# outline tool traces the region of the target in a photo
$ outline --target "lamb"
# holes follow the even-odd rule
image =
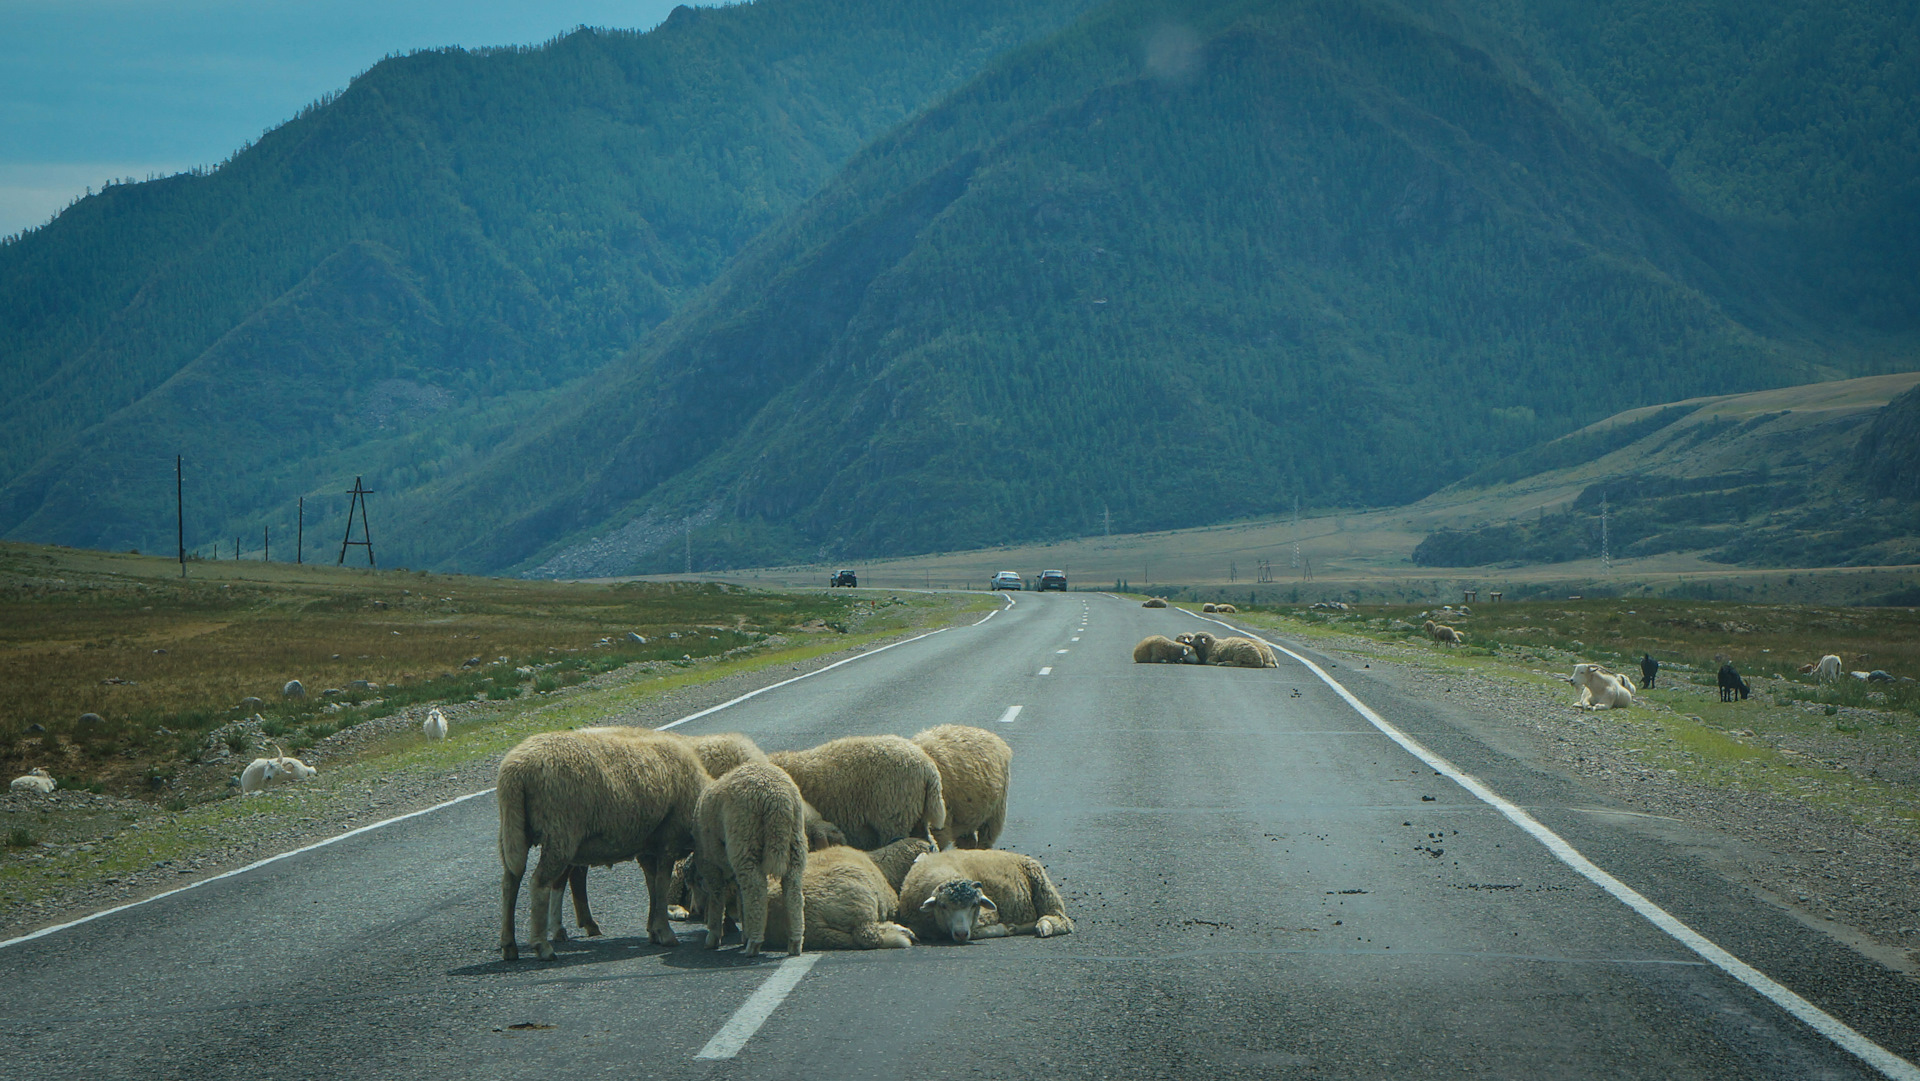
[[[904,836],[932,837],[932,830],[944,828],[948,822],[939,769],[927,752],[903,737],[887,735],[841,738],[804,751],[775,752],[767,757],[790,774],[809,803],[840,828],[854,847],[872,848]]]
[[[1143,603],[1141,607],[1150,608],[1166,608],[1168,605],[1166,599],[1157,597],[1151,598]]]
[[[1169,639],[1162,635],[1154,635],[1141,640],[1133,650],[1133,663],[1171,663],[1194,664],[1200,663],[1199,656],[1190,645]]]
[[[1584,663],[1575,665],[1573,674],[1566,681],[1582,691],[1576,707],[1594,710],[1605,708],[1623,709],[1631,707],[1633,699],[1633,686],[1630,679],[1611,672],[1597,664]]]
[[[706,787],[696,803],[692,892],[700,898],[708,926],[707,947],[716,950],[721,944],[729,911],[738,911],[745,957],[757,955],[768,932],[768,877],[778,878],[790,901],[784,907],[787,953],[797,955],[803,951],[805,892],[802,883],[808,856],[799,788],[785,772],[765,761],[740,764]]]
[[[57,788],[57,783],[48,771],[41,767],[34,767],[26,774],[12,779],[10,786],[11,792],[30,792],[44,794],[53,792]]]
[[[436,707],[430,711],[422,726],[425,737],[431,741],[445,740],[448,735],[448,725],[445,717],[441,710]]]
[[[1724,702],[1733,701],[1736,694],[1743,701],[1750,697],[1751,688],[1741,677],[1730,661],[1723,664],[1719,671],[1717,680],[1720,691],[1720,700]]]
[[[1822,657],[1814,668],[1817,677],[1822,683],[1837,680],[1840,676],[1842,668],[1842,662],[1840,656],[1828,654]]]
[[[1445,646],[1450,647],[1464,643],[1465,637],[1463,633],[1448,625],[1438,624],[1431,620],[1427,620],[1424,625],[1424,630],[1431,638]]]
[[[802,881],[802,899],[805,910],[804,932],[806,945],[816,949],[881,949],[910,947],[915,939],[910,930],[895,921],[899,895],[880,862],[898,852],[924,853],[927,841],[905,839],[871,854],[849,846],[833,846],[810,854]],[[768,896],[767,948],[778,948],[787,944],[786,888],[775,885]]]
[[[908,873],[900,893],[902,913],[908,928],[923,940],[944,936],[962,944],[973,938],[989,938],[1030,933],[1040,937],[1072,933],[1073,926],[1058,892],[1039,861],[1025,855],[999,850],[955,850],[918,856]]]
[[[542,854],[534,870],[530,919],[530,940],[540,960],[555,956],[547,937],[550,923],[556,925],[559,897],[554,893],[575,865],[597,865],[637,858],[645,875],[650,901],[648,924],[651,941],[664,947],[678,944],[666,913],[667,886],[675,860],[693,851],[693,829],[699,796],[711,782],[686,740],[636,728],[540,733],[521,741],[500,763],[496,798],[500,812],[499,849],[503,865],[500,946],[505,960],[518,959],[511,920],[531,846],[540,845]]]
[[[275,744],[275,749],[280,753],[274,758],[255,758],[243,771],[240,777],[242,795],[257,794],[284,777],[294,780],[303,780],[316,775],[317,770],[295,757],[287,756],[282,748]]]
[[[940,773],[942,794],[948,815],[945,825],[932,831],[935,842],[941,848],[992,848],[1005,824],[1012,750],[1005,740],[990,731],[975,727],[949,724],[926,729],[912,737],[912,741],[931,757]]]

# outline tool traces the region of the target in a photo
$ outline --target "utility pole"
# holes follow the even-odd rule
[[[263,554],[262,561],[266,562],[270,561],[270,527],[263,525]]]
[[[297,564],[303,564],[304,548],[304,496],[298,500],[297,521],[296,560]]]
[[[233,546],[233,557],[235,561],[240,561],[240,538],[236,535]]]
[[[351,497],[345,533],[338,561],[342,566],[349,546],[362,546],[366,548],[370,567],[376,566],[370,535],[370,529],[367,518],[365,496],[373,494],[372,490],[364,489],[361,477],[356,475],[353,489],[348,493]],[[360,515],[364,539],[358,542],[350,540],[356,508]]]
[[[1611,566],[1609,527],[1609,504],[1604,491],[1601,503],[1601,556],[1603,567],[1603,573],[1610,574]]]
[[[1292,568],[1298,570],[1301,565],[1301,552],[1299,534],[1299,498],[1296,492],[1293,505],[1292,526],[1293,543],[1292,556]]]
[[[1110,538],[1111,534],[1111,520],[1110,509],[1107,505],[1103,503],[1103,535]]]
[[[184,543],[183,490],[182,481],[182,457],[176,454],[176,504],[178,555],[182,578],[186,577],[187,573]]]
[[[685,572],[690,575],[691,573],[691,558],[690,537],[691,519],[683,519],[685,550]]]

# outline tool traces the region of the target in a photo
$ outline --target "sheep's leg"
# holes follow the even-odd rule
[[[781,881],[782,892],[786,899],[787,951],[790,956],[799,956],[804,950],[805,932],[803,872],[795,862],[790,861],[788,871]]]
[[[554,892],[562,888],[568,877],[570,861],[562,857],[548,844],[542,844],[540,860],[534,868],[530,907],[530,941],[539,960],[553,960],[555,955],[549,940],[549,919],[554,916],[558,906]]]
[[[648,927],[650,939],[655,945],[676,946],[680,943],[667,916],[667,898],[671,883],[674,856],[668,854],[642,855],[639,860],[648,889],[649,897]]]
[[[992,849],[1004,827],[1006,811],[1004,801],[992,811],[980,826],[976,834],[976,847],[980,849]]]
[[[768,885],[766,875],[758,863],[750,863],[737,869],[734,876],[736,880],[735,890],[739,907],[739,921],[742,927],[743,951],[744,956],[755,956],[760,952],[766,933]],[[804,902],[800,894],[796,891],[789,906],[790,912],[799,910]]]
[[[510,961],[518,959],[518,951],[513,924],[514,913],[522,876],[511,871],[503,871],[502,880],[502,913],[499,945],[504,959]]]
[[[709,949],[718,949],[723,944],[727,929],[728,915],[740,902],[730,873],[716,876],[719,884],[704,898],[707,932],[705,946]]]
[[[564,909],[567,892],[563,884],[557,884],[550,894],[549,901],[550,906],[547,924],[552,942],[557,943],[568,941],[569,936],[564,924]]]
[[[576,865],[569,870],[569,884],[577,923],[586,937],[598,937],[603,934],[591,915],[586,887],[588,867],[584,865]]]

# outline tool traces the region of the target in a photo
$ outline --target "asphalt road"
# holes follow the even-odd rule
[[[786,959],[702,950],[691,926],[676,950],[646,943],[644,887],[633,865],[594,874],[595,910],[608,936],[564,945],[555,963],[498,960],[495,807],[486,795],[0,951],[0,1014],[8,1076],[111,1078],[337,1077],[1002,1078],[1852,1078],[1881,1074],[1712,964],[1575,871],[1501,813],[1391,740],[1294,659],[1275,671],[1130,664],[1130,648],[1142,635],[1202,628],[1193,616],[1088,594],[1028,595],[979,626],[954,628],[795,682],[687,724],[683,732],[743,730],[770,750],[951,722],[994,728],[1015,748],[1010,820],[1001,844],[1040,857],[1061,888],[1078,929],[1071,936],[817,955],[801,973]],[[1385,673],[1326,668],[1388,722],[1518,805],[1650,902],[1897,1056],[1920,1056],[1920,993],[1913,984],[1731,885],[1696,856],[1606,812],[1593,794],[1489,747],[1454,708],[1405,699]],[[776,973],[799,978],[730,1059],[696,1058]]]

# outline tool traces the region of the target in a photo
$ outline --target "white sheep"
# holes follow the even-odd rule
[[[1192,646],[1201,663],[1221,666],[1266,667],[1278,667],[1277,657],[1265,644],[1249,638],[1237,636],[1217,638],[1206,632],[1192,632],[1178,635],[1176,641]]]
[[[1565,680],[1582,691],[1576,707],[1595,710],[1605,708],[1623,709],[1632,706],[1634,687],[1631,678],[1611,672],[1598,664],[1583,663],[1575,665],[1573,674]]]
[[[946,827],[947,815],[938,767],[923,749],[903,737],[888,735],[841,738],[807,750],[776,752],[767,757],[790,774],[806,799],[826,819],[839,827],[854,847],[874,848],[904,836],[932,837],[932,831]]]
[[[1163,635],[1152,635],[1142,640],[1135,646],[1132,654],[1134,663],[1171,663],[1200,664],[1199,657],[1190,645],[1169,639]]]
[[[649,934],[655,945],[677,945],[666,911],[667,889],[674,862],[693,850],[693,828],[698,798],[710,782],[696,755],[684,739],[641,729],[614,729],[543,733],[528,737],[503,758],[498,775],[499,850],[503,866],[500,947],[507,961],[519,957],[512,926],[513,912],[531,846],[540,845],[542,854],[534,870],[530,918],[531,942],[540,960],[554,957],[548,938],[549,923],[558,925],[559,888],[575,865],[605,865],[629,859],[639,860],[649,892]]]
[[[915,735],[911,740],[931,757],[939,770],[947,816],[945,826],[933,830],[934,841],[942,848],[992,848],[1005,824],[1012,750],[1005,740],[992,732],[976,727],[948,724],[929,728]]]
[[[963,943],[973,939],[1031,933],[1041,937],[1072,933],[1073,928],[1058,891],[1039,862],[1030,856],[999,850],[953,850],[919,856],[908,871],[900,892],[902,921],[922,940],[941,936]]]
[[[53,792],[57,788],[57,783],[48,771],[41,767],[34,767],[27,774],[11,779],[10,792],[30,792],[45,794]]]
[[[1822,657],[1816,665],[1815,670],[1818,679],[1822,682],[1836,681],[1840,676],[1842,671],[1842,662],[1840,656],[1828,654]]]
[[[271,758],[255,758],[243,771],[240,777],[242,794],[248,795],[260,792],[284,778],[290,780],[303,780],[317,775],[317,770],[297,758],[289,756],[276,744],[277,757]]]
[[[833,846],[809,854],[802,882],[802,896],[805,908],[805,944],[814,950],[909,948],[915,939],[911,932],[897,921],[898,893],[886,870],[889,863],[907,867],[911,861],[897,858],[903,854],[916,855],[926,851],[927,841],[909,838],[870,853],[846,846]],[[766,947],[773,950],[784,946],[786,890],[776,885],[769,893]]]
[[[803,877],[808,861],[800,790],[786,773],[768,762],[747,762],[736,767],[707,787],[697,802],[692,887],[704,908],[708,927],[707,948],[716,950],[723,940],[728,912],[738,912],[745,956],[757,955],[768,932],[768,877],[778,878],[787,896],[785,942],[790,956],[802,953],[805,936]]]
[[[423,733],[428,740],[435,741],[445,740],[448,736],[448,722],[441,710],[436,707],[431,709],[423,724]]]
[[[1437,624],[1432,620],[1427,620],[1424,625],[1425,632],[1434,640],[1448,647],[1464,644],[1465,635],[1457,629],[1447,625]]]
[[[1168,607],[1167,601],[1163,598],[1154,597],[1142,603],[1142,607],[1149,608],[1164,608]]]

